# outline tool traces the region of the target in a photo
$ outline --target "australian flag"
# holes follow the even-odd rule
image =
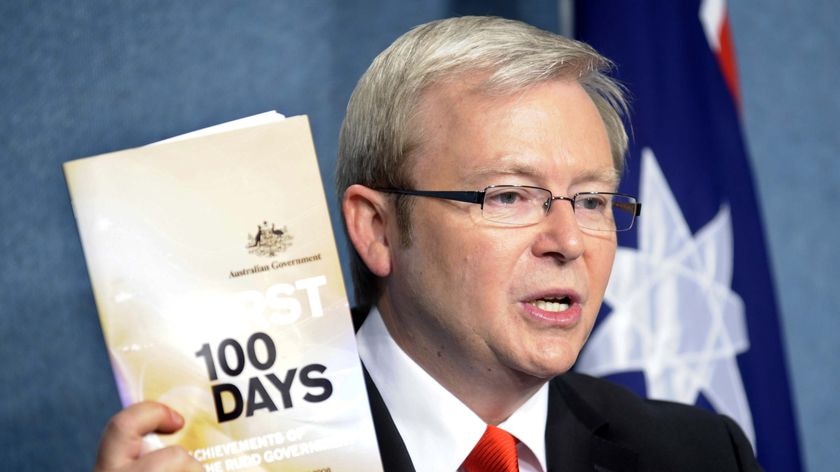
[[[644,208],[634,232],[622,236],[602,315],[576,369],[617,380],[646,396],[695,404],[735,418],[750,439],[764,468],[769,471],[801,471],[800,457],[773,287],[765,248],[763,231],[739,121],[738,87],[725,0],[590,0],[575,2],[575,34],[615,62],[617,78],[627,87],[631,101],[631,141],[628,166],[622,185],[625,192],[639,195]]]

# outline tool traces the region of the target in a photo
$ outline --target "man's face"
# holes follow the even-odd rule
[[[420,197],[414,198],[411,216],[412,239],[408,247],[393,243],[391,272],[384,282],[384,294],[379,305],[391,333],[404,350],[434,375],[455,378],[468,374],[495,376],[500,374],[544,380],[570,369],[592,328],[607,284],[616,248],[615,233],[580,230],[569,202],[556,200],[544,220],[531,226],[513,227],[483,220],[480,205]],[[614,191],[617,180],[605,128],[595,106],[583,89],[573,81],[550,81],[511,95],[493,96],[475,91],[473,79],[437,85],[424,95],[415,122],[419,146],[409,159],[415,190],[481,190],[490,185],[517,184],[544,187],[555,195],[570,196],[581,191]],[[391,226],[391,241],[399,241]]]

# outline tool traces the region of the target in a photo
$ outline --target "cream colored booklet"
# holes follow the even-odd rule
[[[149,399],[163,402],[179,410],[188,420],[179,433],[149,437],[151,448],[176,443],[182,445],[210,471],[298,471],[365,472],[382,471],[338,257],[307,118],[262,115],[254,122],[235,122],[232,130],[223,128],[147,146],[64,163],[64,169],[106,342],[123,404]]]

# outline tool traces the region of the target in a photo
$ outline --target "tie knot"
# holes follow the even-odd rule
[[[463,464],[463,469],[467,472],[518,472],[518,463],[516,447],[516,439],[509,433],[492,425],[488,425],[484,433]]]

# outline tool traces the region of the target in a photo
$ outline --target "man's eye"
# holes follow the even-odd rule
[[[520,197],[517,193],[513,192],[507,192],[500,194],[497,198],[499,202],[508,205],[514,204],[519,201]]]
[[[525,200],[525,196],[516,191],[502,191],[488,196],[486,203],[493,205],[510,206],[523,203]]]
[[[576,204],[579,209],[598,211],[603,210],[607,205],[607,200],[605,196],[593,195],[588,196],[578,197],[576,200]]]

